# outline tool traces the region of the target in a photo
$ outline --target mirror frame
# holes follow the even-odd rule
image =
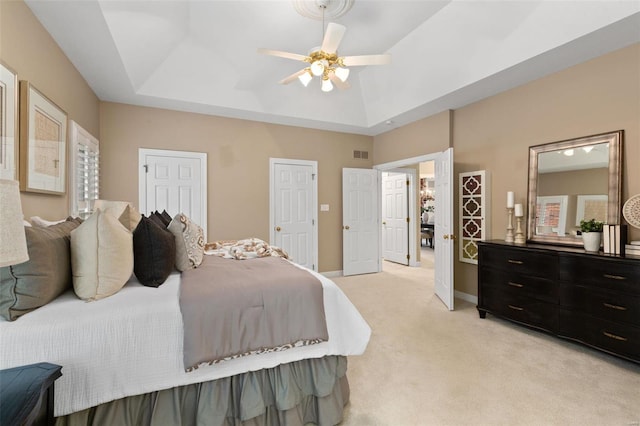
[[[537,184],[538,180],[538,155],[543,153],[581,147],[609,142],[608,193],[607,220],[609,224],[619,224],[620,220],[622,183],[621,175],[622,167],[622,147],[624,130],[618,131],[532,146],[529,149],[528,209],[527,214],[527,241],[531,242],[563,245],[582,246],[582,239],[578,237],[566,236],[536,235]]]

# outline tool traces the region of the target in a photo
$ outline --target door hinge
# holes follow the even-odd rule
[[[408,223],[410,222],[410,218],[408,216],[406,219],[407,224]]]
[[[410,260],[410,254],[407,254],[406,256],[407,260]]]
[[[406,185],[409,186],[410,185],[410,181],[408,180],[406,180]]]
[[[312,270],[314,270],[315,272],[316,267],[315,269],[315,264],[312,264]]]
[[[148,165],[146,164],[144,165],[143,166],[146,174],[147,172],[148,174]]]
[[[314,227],[315,223],[315,219],[312,219],[312,224]]]
[[[312,180],[315,180],[316,176],[316,174],[312,174]]]

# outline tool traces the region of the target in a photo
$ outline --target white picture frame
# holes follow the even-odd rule
[[[14,180],[18,180],[18,160],[19,156],[18,135],[18,81],[17,74],[10,68],[0,61],[0,179]]]
[[[67,135],[67,114],[27,81],[20,81],[20,182],[22,191],[62,195],[66,192],[66,157]]]
[[[577,195],[576,200],[576,226],[580,226],[581,220],[587,220],[594,219],[608,224],[607,217],[608,196],[603,194],[604,195]]]

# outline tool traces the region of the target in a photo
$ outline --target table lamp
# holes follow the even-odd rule
[[[26,241],[20,195],[18,181],[4,180],[0,179],[0,267],[2,267],[19,264],[29,260]]]

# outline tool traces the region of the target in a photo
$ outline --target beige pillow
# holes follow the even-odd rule
[[[0,315],[11,321],[50,302],[72,286],[70,252],[70,232],[81,224],[81,219],[74,219],[45,228],[29,226],[25,228],[25,234],[29,256],[29,260],[20,264],[0,268]]]
[[[137,210],[131,203],[124,201],[95,200],[94,209],[99,209],[114,216],[131,232],[136,228],[141,218],[141,214]]]
[[[74,290],[78,297],[85,300],[96,300],[107,297],[116,293],[121,289],[132,275],[134,263],[132,234],[120,222],[117,218],[98,209],[77,228],[71,232],[71,265]]]
[[[170,223],[167,228],[175,236],[176,246],[176,269],[183,271],[198,267],[202,262],[204,254],[204,237],[202,228],[198,225],[194,223],[185,215],[181,213],[175,216]]]
[[[49,221],[42,218],[38,216],[34,216],[30,218],[31,222],[34,226],[41,227],[47,227],[55,225],[61,223],[65,222],[67,219],[63,219],[54,221]]]

